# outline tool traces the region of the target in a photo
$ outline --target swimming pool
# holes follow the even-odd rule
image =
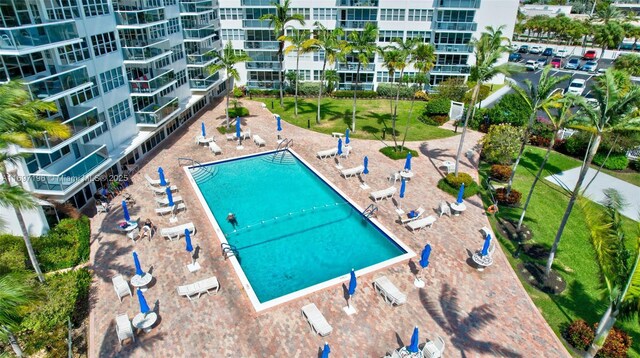
[[[358,276],[416,255],[410,249],[397,240],[377,222],[361,215],[362,209],[348,199],[290,149],[241,157],[185,168],[221,242],[230,244],[238,251],[231,261],[256,310],[261,310],[337,283],[348,278],[351,268],[356,269]],[[238,223],[235,227],[226,220],[228,213],[234,213]]]

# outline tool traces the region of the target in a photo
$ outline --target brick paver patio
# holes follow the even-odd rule
[[[341,310],[345,303],[342,285],[331,287],[260,313],[255,313],[230,263],[221,256],[219,241],[183,171],[178,165],[177,157],[188,157],[203,162],[276,148],[275,119],[259,103],[242,100],[252,113],[242,124],[268,141],[267,147],[258,148],[249,140],[241,151],[216,132],[217,143],[222,147],[223,155],[214,156],[209,150],[194,144],[194,137],[199,133],[201,120],[205,121],[209,134],[224,121],[224,102],[182,128],[146,158],[128,190],[138,202],[129,208],[132,217],[151,218],[159,228],[173,226],[167,217],[155,216],[153,196],[145,186],[144,173],[157,178],[157,166],[162,166],[172,184],[177,185],[189,211],[178,213],[178,224],[193,221],[198,231],[192,241],[200,247],[201,270],[190,274],[185,266],[190,260],[182,241],[167,242],[158,233],[150,240],[133,243],[115,229],[122,216],[118,197],[113,202],[114,206],[108,214],[98,214],[93,217],[91,262],[96,275],[91,293],[92,305],[90,316],[90,357],[317,357],[324,342],[330,342],[333,357],[378,357],[409,343],[413,327],[419,326],[422,340],[444,336],[447,357],[522,356],[565,357],[569,355],[525,292],[499,247],[494,254],[494,264],[483,272],[477,271],[470,261],[470,254],[484,244],[479,229],[489,225],[478,196],[467,199],[468,210],[458,217],[442,217],[430,228],[412,234],[398,223],[392,200],[379,203],[378,220],[418,254],[428,241],[433,247],[430,266],[426,271],[426,288],[417,290],[413,284],[418,257],[360,278],[357,292],[352,301],[358,313],[349,317]],[[111,276],[119,273],[130,279],[134,272],[131,254],[135,250],[139,255],[144,269],[153,273],[154,280],[145,295],[150,306],[158,312],[160,319],[151,332],[138,334],[134,343],[127,341],[121,348],[116,337],[114,317],[119,313],[127,313],[131,319],[139,310],[136,297],[126,297],[119,303],[111,283]],[[453,159],[460,137],[407,144],[421,153],[412,163],[415,174],[403,206],[428,208],[428,214],[434,213],[439,201],[454,199],[435,187],[442,174],[436,167],[443,161]],[[315,151],[334,147],[337,139],[289,125],[283,121],[283,136],[294,139],[294,149],[362,207],[369,205],[368,191],[360,190],[358,178],[341,178],[333,160],[315,158]],[[342,164],[346,168],[358,165],[365,154],[370,157],[370,172],[367,182],[374,191],[387,187],[389,174],[402,168],[404,161],[393,161],[379,153],[382,142],[352,139],[353,153]],[[216,275],[222,287],[218,295],[204,296],[193,303],[177,295],[176,286]],[[373,291],[371,282],[378,275],[385,275],[408,296],[407,305],[391,307]],[[326,339],[312,334],[299,309],[310,302],[315,303],[333,327],[333,332]],[[463,158],[462,170],[476,176],[477,154],[471,160]],[[481,134],[468,132],[465,151],[474,147]]]

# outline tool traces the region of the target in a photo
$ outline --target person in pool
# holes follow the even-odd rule
[[[236,218],[234,214],[233,213],[229,213],[227,217],[227,221],[234,227],[234,229],[237,227],[238,223]]]

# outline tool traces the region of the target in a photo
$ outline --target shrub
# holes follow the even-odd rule
[[[403,146],[401,150],[397,150],[392,146],[387,146],[380,149],[380,152],[386,156],[394,160],[405,159],[409,151],[412,155],[412,157],[417,157],[420,155],[417,151],[404,147]]]
[[[491,166],[490,173],[491,178],[501,181],[507,181],[510,177],[512,174],[512,168],[509,166],[496,164]]]
[[[236,87],[233,90],[233,96],[236,98],[240,98],[244,96],[244,90],[242,88]]]
[[[22,237],[10,235],[0,235],[0,247],[2,248],[0,251],[0,276],[11,272],[24,271],[31,267],[29,263],[24,242]]]
[[[500,124],[491,126],[487,135],[482,140],[483,149],[482,150],[482,154],[486,161],[490,163],[501,164],[509,164],[517,154],[522,140],[524,129],[522,128],[517,128],[507,124]]]
[[[534,145],[532,146],[544,147],[544,148],[548,147],[550,143],[550,139],[546,137],[538,135],[531,135],[529,138],[529,144]]]
[[[507,123],[516,126],[524,126],[528,121],[531,113],[529,110],[525,100],[515,93],[511,93],[502,97],[495,106],[487,110],[487,114],[491,124],[500,124]]]
[[[563,336],[568,343],[574,347],[581,350],[586,350],[589,346],[593,340],[595,336],[594,331],[584,320],[580,319],[574,321],[567,327],[563,333]]]
[[[429,101],[429,94],[424,91],[418,90],[420,91],[415,92],[414,97],[415,100]]]
[[[317,96],[319,93],[320,86],[320,82],[300,82],[298,85],[298,94],[304,96]]]
[[[480,89],[478,93],[477,103],[478,103],[484,100],[488,97],[491,92],[491,90],[490,86],[486,85],[481,85]],[[473,93],[473,88],[465,93],[463,100],[464,103],[469,104],[471,101],[471,97]]]
[[[609,333],[605,342],[601,349],[600,349],[596,355],[596,358],[627,358],[627,353],[633,342],[632,338],[625,332],[617,328],[613,327]],[[593,326],[597,329],[597,323]]]
[[[634,169],[632,170],[639,171],[640,173],[640,160],[636,160],[638,159],[629,162],[629,168]]]
[[[608,159],[605,153],[599,151],[593,158],[593,163],[600,166],[604,162],[604,168],[611,170],[622,170],[626,169],[629,164],[629,161],[625,153],[611,153]],[[606,161],[605,163],[605,157]]]
[[[519,205],[522,195],[520,192],[512,188],[508,196],[507,197],[507,192],[506,188],[498,188],[496,192],[495,198],[498,203],[509,206],[515,206]]]
[[[583,157],[586,152],[588,146],[590,135],[585,132],[578,132],[565,139],[561,146],[559,145],[558,149],[562,152],[571,156],[578,157]]]
[[[339,90],[333,92],[333,96],[337,98],[353,98],[354,92],[355,91],[349,90]],[[375,98],[378,96],[377,92],[368,90],[358,90],[356,96],[358,98]]]
[[[428,116],[435,115],[448,115],[451,107],[451,103],[450,100],[443,98],[437,98],[428,102],[425,106],[423,113]]]
[[[35,238],[31,241],[37,254],[42,270],[46,272],[72,267],[88,260],[89,256],[90,228],[89,219],[85,216],[77,220],[73,219],[64,219],[46,234],[39,238]]]
[[[449,184],[445,178],[440,180],[437,185],[438,188],[450,194],[455,197],[457,197],[459,191],[459,187],[454,187]],[[462,198],[467,198],[476,195],[480,190],[480,186],[472,180],[469,185],[465,184],[465,190]],[[463,174],[462,172],[458,175]]]
[[[250,114],[248,109],[244,107],[239,107],[235,108],[229,108],[229,116],[230,118],[241,117],[245,117],[249,115]]]
[[[466,94],[469,90],[469,86],[465,83],[464,78],[458,77],[452,77],[440,83],[437,88],[437,97],[446,98],[444,99],[460,102],[464,100]]]
[[[620,56],[615,60],[614,65],[614,69],[624,70],[633,76],[640,76],[640,56],[636,54],[625,54]]]
[[[457,177],[454,173],[450,173],[446,175],[445,179],[446,183],[453,187],[457,189],[459,189],[464,182],[465,186],[465,187],[469,187],[474,181],[470,174],[459,172]]]
[[[385,83],[379,83],[376,91],[379,96],[384,97],[391,97],[395,98],[396,97],[399,84]],[[410,87],[406,85],[402,85],[400,88],[400,98],[409,99],[415,95],[416,88],[413,86]]]

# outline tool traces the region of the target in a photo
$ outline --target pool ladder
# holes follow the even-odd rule
[[[238,251],[236,247],[227,243],[221,243],[221,248],[222,254],[226,261],[229,257],[238,257]]]
[[[278,145],[276,151],[281,150],[279,149],[284,149],[288,148],[293,145],[293,139],[284,138]]]
[[[375,205],[374,204],[370,204],[362,213],[366,218],[370,218],[377,210],[378,212],[378,207]]]

